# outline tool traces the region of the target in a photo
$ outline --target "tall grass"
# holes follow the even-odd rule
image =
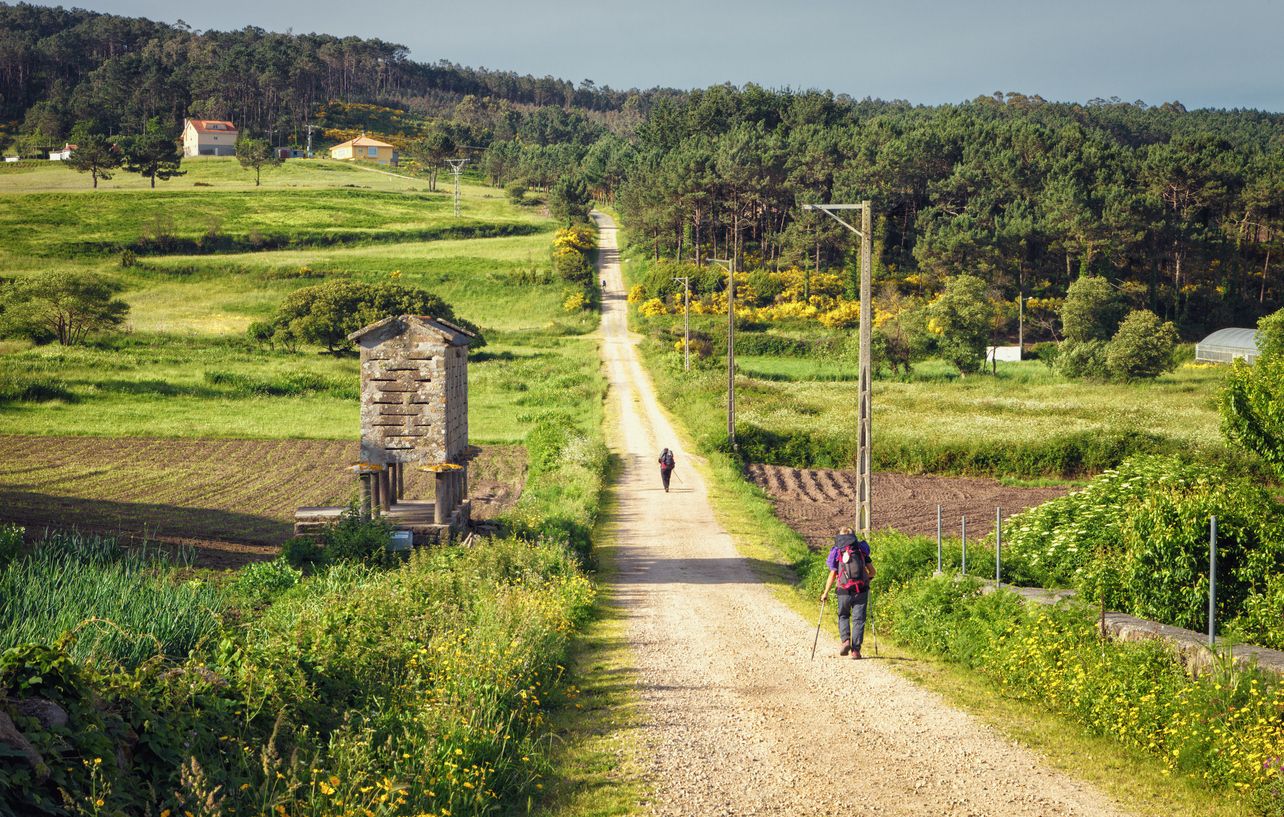
[[[145,549],[124,550],[114,538],[63,531],[45,533],[29,550],[0,569],[0,650],[26,643],[53,644],[70,635],[68,654],[91,663],[115,662],[131,668],[158,654],[179,660],[220,631],[219,615],[225,605],[221,592],[201,580],[178,581],[173,560],[161,552]]]

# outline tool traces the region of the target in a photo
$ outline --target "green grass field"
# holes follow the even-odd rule
[[[426,193],[427,182],[327,160],[292,160],[264,175],[264,187],[254,188],[251,175],[231,159],[201,159],[183,163],[189,175],[159,184],[155,191],[122,175],[93,192],[85,178],[59,165],[0,169],[0,265],[13,277],[59,268],[98,272],[119,279],[131,309],[125,334],[82,347],[38,346],[9,341],[0,346],[0,381],[47,385],[44,401],[0,401],[1,434],[345,439],[355,437],[357,426],[357,361],[303,349],[293,353],[256,347],[243,334],[252,321],[266,319],[290,291],[336,277],[422,286],[444,298],[459,315],[481,326],[490,344],[471,365],[470,425],[475,442],[519,442],[542,413],[556,411],[582,416],[586,428],[597,414],[583,403],[596,382],[596,346],[587,334],[596,323],[590,312],[564,313],[565,286],[551,275],[549,248],[555,224],[536,208],[512,206],[496,189],[465,184],[462,219],[455,219],[450,192]],[[182,253],[142,253],[136,266],[121,268],[118,249],[153,235],[158,228],[174,238]],[[259,250],[241,251],[256,233],[269,243]],[[191,252],[214,229],[218,237]],[[270,248],[273,235],[289,245]]]
[[[997,370],[964,377],[939,359],[915,363],[911,375],[875,376],[873,404],[873,466],[879,470],[990,475],[1005,479],[1076,478],[1112,466],[1133,452],[1188,453],[1245,464],[1223,443],[1217,401],[1227,368],[1186,364],[1152,382],[1125,384],[1068,380],[1040,361],[1000,363]],[[844,333],[831,331],[813,322],[750,325],[737,330],[737,347],[753,353],[737,355],[737,443],[745,460],[800,467],[846,467],[854,461],[858,371]],[[693,330],[712,338],[713,356],[683,372],[681,355],[673,343],[683,332],[680,314],[644,318],[633,311],[632,321],[645,340],[641,347],[666,401],[707,448],[726,446],[726,374],[721,335],[725,317],[693,316]],[[636,276],[646,271],[645,259],[629,264]]]

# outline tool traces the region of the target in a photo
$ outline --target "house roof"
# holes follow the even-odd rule
[[[392,316],[366,326],[348,335],[348,340],[355,342],[372,333],[387,329],[386,336],[391,337],[402,334],[414,323],[436,332],[442,336],[449,345],[470,345],[476,338],[475,334],[449,321],[431,316],[402,315],[404,316]]]
[[[387,147],[391,148],[395,146],[388,143],[362,135],[335,146],[331,149],[350,145],[358,147]]]
[[[237,128],[231,121],[219,120],[188,119],[194,129],[199,133],[237,133]],[[220,127],[210,127],[211,125]]]

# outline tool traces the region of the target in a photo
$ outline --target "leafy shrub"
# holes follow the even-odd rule
[[[1105,379],[1107,371],[1107,362],[1108,342],[1094,339],[1085,341],[1074,341],[1066,340],[1061,342],[1054,357],[1053,368],[1065,377],[1076,379],[1085,378]]]
[[[1284,355],[1284,308],[1259,319],[1257,323],[1257,348],[1261,358],[1278,358]]]
[[[284,343],[298,341],[320,345],[334,355],[346,353],[351,345],[347,339],[348,335],[369,324],[390,317],[402,315],[430,315],[456,323],[479,335],[472,347],[479,348],[483,345],[480,334],[472,324],[455,316],[452,308],[438,297],[423,289],[391,283],[371,283],[349,280],[334,280],[296,290],[286,297],[273,318],[274,337]]]
[[[1231,444],[1265,462],[1278,478],[1284,478],[1284,356],[1260,357],[1252,366],[1239,359],[1234,363],[1219,400],[1222,432]]]
[[[326,527],[321,536],[322,556],[328,562],[352,561],[375,565],[388,563],[393,558],[388,549],[393,529],[390,523],[383,517],[375,517],[371,519],[362,519],[356,508],[348,508],[340,517],[338,523]]]
[[[1113,337],[1124,314],[1124,304],[1118,293],[1105,278],[1098,276],[1082,276],[1069,285],[1060,313],[1064,340],[1074,343],[1084,343],[1092,341],[1108,341]]]
[[[123,268],[132,268],[138,266],[138,261],[137,254],[131,249],[127,248],[121,251],[119,258],[119,265]]]
[[[323,555],[320,544],[313,538],[306,536],[295,536],[283,543],[281,550],[281,557],[289,565],[296,568],[307,568],[323,562]]]
[[[563,280],[582,285],[590,285],[594,278],[593,251],[596,245],[595,233],[592,227],[584,223],[557,230],[555,235],[552,252],[553,271]]]
[[[238,571],[233,588],[240,596],[252,604],[259,604],[298,584],[303,574],[298,570],[294,569],[286,558],[282,557],[274,560],[250,564]]]
[[[938,336],[936,347],[940,356],[958,368],[961,373],[977,372],[985,359],[985,350],[990,335],[993,311],[986,295],[986,282],[980,278],[967,274],[955,276],[948,280],[940,296],[928,306],[929,331]]]
[[[1220,468],[1191,464],[1172,457],[1136,457],[1094,479],[1084,490],[1064,496],[1012,517],[1005,527],[1006,572],[1011,580],[1050,587],[1071,586],[1095,600],[1103,595],[1109,607],[1181,627],[1199,628],[1206,624],[1208,537],[1209,516],[1217,516],[1219,528],[1219,620],[1226,621],[1240,614],[1249,596],[1265,591],[1268,577],[1284,567],[1278,519],[1280,508],[1266,490],[1246,480],[1233,478]]]
[[[512,203],[517,204],[522,204],[528,187],[523,183],[514,181],[505,186],[505,194]]]
[[[1133,310],[1122,322],[1106,350],[1106,368],[1113,379],[1123,381],[1154,378],[1175,368],[1174,352],[1178,339],[1177,330],[1171,322],[1160,322],[1159,317],[1149,310]]]

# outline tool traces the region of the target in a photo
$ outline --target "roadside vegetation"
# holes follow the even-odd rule
[[[1078,380],[1041,361],[1000,365],[998,374],[959,375],[957,365],[942,360],[911,363],[908,374],[885,363],[876,390],[875,469],[1065,476],[1111,469],[1079,492],[1014,517],[1005,524],[1005,579],[1081,588],[1079,600],[1041,609],[1006,591],[982,593],[982,579],[949,571],[936,577],[937,543],[884,530],[870,539],[879,568],[874,626],[899,649],[963,667],[983,709],[1004,698],[1032,705],[1069,748],[1039,747],[1065,760],[1102,737],[1136,753],[1128,760],[1145,779],[1175,778],[1207,788],[1201,796],[1189,785],[1164,792],[1175,807],[1198,807],[1211,794],[1235,812],[1279,815],[1284,751],[1284,681],[1220,658],[1213,671],[1193,678],[1174,651],[1159,643],[1128,644],[1102,641],[1094,621],[1103,588],[1110,606],[1186,626],[1203,625],[1198,602],[1207,600],[1207,516],[1215,513],[1227,520],[1223,575],[1229,584],[1219,612],[1229,633],[1272,645],[1278,634],[1277,500],[1259,484],[1264,464],[1250,452],[1221,438],[1219,404],[1228,370],[1185,365],[1145,383]],[[648,316],[643,297],[634,297],[631,318],[644,337],[642,350],[662,400],[708,453],[716,506],[747,555],[769,562],[767,579],[782,578],[795,605],[813,607],[827,574],[823,558],[773,516],[766,496],[742,476],[744,461],[847,466],[853,460],[852,435],[839,430],[854,423],[856,388],[843,372],[855,370],[848,332],[828,332],[815,324],[741,322],[737,405],[739,450],[732,454],[725,442],[725,362],[717,353],[722,316],[701,316],[693,325],[712,339],[708,357],[693,355],[693,372],[683,371],[681,329],[667,307]],[[970,542],[969,573],[993,575],[993,543]],[[961,564],[960,542],[945,540],[944,563]],[[634,282],[656,269],[634,260]],[[1268,399],[1251,404],[1274,423]],[[1135,457],[1140,444],[1169,456]],[[762,446],[764,424],[774,445]]]
[[[98,191],[48,195],[3,188],[6,182],[65,168],[0,172],[10,273],[1,318],[10,337],[0,349],[0,433],[23,434],[21,446],[38,452],[43,434],[117,437],[139,457],[178,455],[172,436],[214,455],[221,437],[352,439],[357,427],[357,363],[337,339],[352,321],[389,309],[431,310],[475,325],[486,340],[469,365],[472,442],[522,444],[529,464],[520,501],[497,522],[503,533],[479,547],[420,550],[405,562],[387,554],[387,527],[349,518],[315,545],[288,541],[280,557],[227,573],[194,568],[185,549],[148,543],[145,530],[126,538],[63,532],[83,505],[101,526],[142,504],[173,535],[185,520],[253,541],[282,543],[277,511],[311,491],[328,495],[345,460],[297,462],[300,494],[257,480],[263,464],[246,462],[230,438],[225,461],[206,469],[135,462],[111,473],[66,459],[4,470],[5,490],[38,508],[60,507],[53,530],[5,528],[0,653],[7,755],[0,763],[0,812],[63,814],[471,815],[526,808],[542,799],[550,763],[550,706],[571,706],[565,673],[569,645],[593,608],[594,590],[585,570],[608,462],[602,440],[602,389],[588,303],[565,308],[567,286],[592,294],[591,279],[573,281],[553,267],[556,222],[470,182],[465,188],[465,217],[454,219],[447,194],[426,194],[421,183],[322,160],[289,162],[264,174],[254,195],[216,189],[235,159],[183,162],[192,172],[167,183],[190,186],[167,204],[104,179]],[[49,307],[24,288],[55,276],[112,283],[82,296],[112,304],[112,319],[59,339],[31,318]],[[84,212],[103,232],[24,227],[45,206]],[[313,222],[353,225],[352,234],[308,233]],[[243,192],[252,174],[228,183]]]

